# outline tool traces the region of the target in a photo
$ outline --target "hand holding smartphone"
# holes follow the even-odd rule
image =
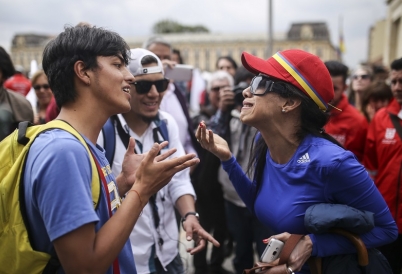
[[[280,252],[281,252],[284,245],[284,242],[281,241],[274,238],[272,238],[268,243],[260,259],[261,261],[266,263],[270,263],[274,261],[278,258],[279,258]]]

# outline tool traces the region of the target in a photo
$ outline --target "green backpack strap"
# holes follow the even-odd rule
[[[92,199],[94,208],[96,209],[99,202],[101,192],[100,185],[100,179],[95,162],[95,159],[93,158],[89,148],[86,142],[82,136],[68,123],[62,120],[53,120],[43,125],[41,131],[44,131],[58,128],[66,131],[70,133],[78,139],[83,145],[87,151],[90,159],[92,174],[91,184],[92,194]]]

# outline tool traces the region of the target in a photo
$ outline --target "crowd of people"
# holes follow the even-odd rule
[[[90,184],[91,170],[88,152],[67,132],[56,128],[41,134],[31,146],[24,171],[25,203],[28,214],[28,226],[33,227],[33,248],[57,256],[62,273],[79,273],[83,271],[102,273],[188,273],[179,252],[179,234],[182,230],[188,241],[193,241],[194,247],[187,250],[193,257],[194,274],[226,274],[232,271],[224,268],[224,260],[233,255],[233,272],[239,274],[251,267],[264,251],[266,239],[274,237],[285,242],[292,233],[305,235],[293,251],[282,273],[310,273],[306,262],[310,256],[319,257],[353,253],[355,248],[343,236],[326,233],[320,235],[309,233],[304,226],[304,214],[309,206],[320,203],[342,204],[374,214],[375,228],[360,236],[368,248],[377,248],[385,255],[394,274],[400,274],[402,269],[402,122],[402,57],[381,68],[364,64],[352,70],[338,60],[321,61],[317,56],[301,50],[284,50],[265,60],[246,53],[242,53],[242,65],[236,63],[231,56],[220,56],[216,62],[216,70],[207,74],[205,91],[198,95],[199,111],[193,114],[189,109],[192,81],[178,82],[165,77],[165,69],[185,62],[172,44],[161,36],[150,37],[141,48],[131,49],[117,33],[85,24],[68,27],[45,47],[41,69],[27,79],[19,65],[13,65],[10,56],[0,47],[0,141],[16,129],[20,121],[28,121],[39,126],[55,119],[66,121],[82,135],[103,171],[107,187],[102,189],[101,205],[93,209]],[[37,99],[33,103],[25,97],[30,91],[35,93]],[[210,255],[206,247],[211,244]]]

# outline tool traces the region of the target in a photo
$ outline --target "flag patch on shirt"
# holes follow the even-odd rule
[[[310,162],[310,158],[308,153],[306,153],[296,161],[298,162],[296,163],[306,163]]]

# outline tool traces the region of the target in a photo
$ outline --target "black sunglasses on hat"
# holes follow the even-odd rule
[[[146,94],[149,92],[153,84],[156,88],[158,93],[160,93],[164,92],[167,88],[169,83],[169,79],[165,79],[167,78],[159,80],[154,81],[150,81],[146,80],[136,81],[132,83],[136,88],[136,92],[139,94]]]

